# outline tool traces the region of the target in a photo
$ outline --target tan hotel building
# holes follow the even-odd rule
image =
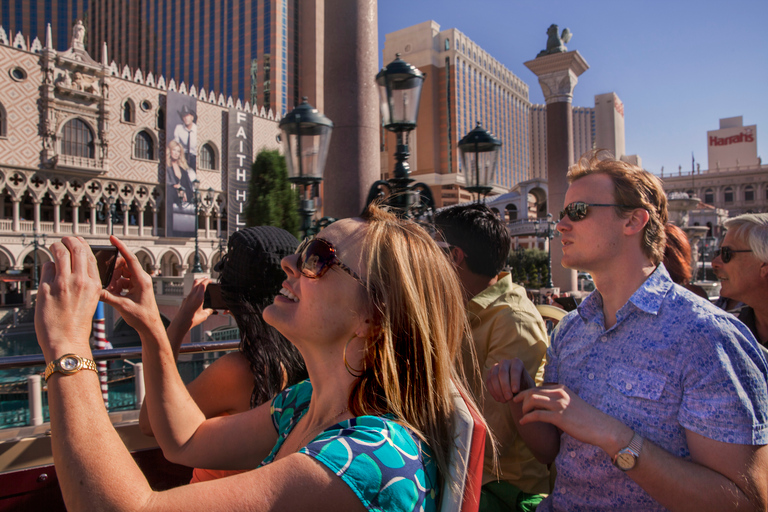
[[[642,166],[640,156],[626,154],[624,104],[615,92],[611,92],[594,96],[595,107],[573,107],[573,158],[575,163],[586,152],[596,148],[605,149],[609,151],[617,158],[637,165]],[[546,105],[537,105],[531,105],[531,140],[532,174],[534,178],[547,180],[546,121]]]
[[[410,135],[409,146],[411,155],[409,161],[413,178],[430,186],[438,207],[470,200],[470,194],[463,189],[466,179],[457,147],[458,141],[475,127],[477,121],[503,143],[492,195],[507,192],[517,184],[531,178],[529,115],[530,107],[528,85],[456,28],[440,31],[440,27],[435,21],[428,21],[386,35],[383,57],[384,65],[394,60],[396,53],[400,53],[403,60],[419,68],[426,76],[422,92],[417,127]],[[395,135],[386,132],[382,146],[382,175],[386,178],[390,176],[394,168]]]
[[[768,213],[768,165],[764,165],[757,153],[757,125],[744,126],[742,116],[729,118],[720,119],[719,129],[707,131],[708,169],[702,170],[699,166],[694,170],[684,172],[681,166],[676,172],[666,173],[662,170],[661,176],[666,193],[684,192],[693,197],[698,197],[704,204],[700,209],[692,212],[690,222],[705,225],[716,221],[712,212],[718,209],[727,210],[730,217],[746,213]]]

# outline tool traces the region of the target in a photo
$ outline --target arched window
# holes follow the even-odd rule
[[[81,157],[93,159],[95,157],[93,133],[88,125],[80,119],[74,118],[66,123],[63,129],[61,151],[65,155]]]
[[[512,204],[508,204],[506,207],[508,222],[512,222],[518,220],[518,210],[516,205]]]
[[[734,197],[733,188],[731,187],[726,187],[724,191],[724,202],[727,203],[731,203],[734,201]]]
[[[208,142],[201,147],[200,152],[200,158],[199,163],[201,169],[216,170],[216,162],[215,151],[212,146]]]
[[[154,160],[154,145],[153,140],[150,134],[143,130],[137,133],[134,142],[134,157],[139,159],[150,160]]]
[[[165,112],[163,108],[159,108],[157,114],[157,129],[160,130],[165,130],[166,121]]]
[[[713,189],[710,188],[705,190],[704,197],[704,203],[709,204],[713,204],[714,202],[714,193]]]
[[[0,137],[7,137],[7,117],[6,112],[3,105],[0,103]]]
[[[123,105],[122,112],[122,119],[124,122],[133,123],[134,121],[134,108],[130,100],[126,100]]]
[[[755,191],[754,186],[750,185],[745,186],[744,196],[744,200],[748,202],[751,202],[755,200]]]

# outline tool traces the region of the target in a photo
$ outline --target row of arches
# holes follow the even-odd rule
[[[748,203],[759,201],[768,201],[768,185],[761,185],[745,184],[743,185],[730,185],[718,187],[709,187],[697,190],[689,189],[682,191],[677,191],[687,193],[689,197],[698,196],[704,203],[712,205],[717,204]]]
[[[193,248],[164,247],[159,252],[146,248],[139,248],[134,251],[143,269],[152,276],[175,277],[181,277],[193,267],[195,253]],[[0,274],[9,275],[27,275],[31,278],[36,264],[39,269],[45,263],[53,260],[49,245],[54,240],[48,240],[44,237],[38,237],[36,245],[25,239],[26,244],[17,255],[7,246],[0,246]],[[217,245],[213,246],[208,245],[199,248],[198,255],[203,271],[211,273],[214,279],[218,277],[213,269],[221,259],[222,249]]]

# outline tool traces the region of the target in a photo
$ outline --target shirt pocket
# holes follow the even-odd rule
[[[662,374],[650,371],[633,368],[622,365],[617,365],[610,369],[607,381],[608,385],[610,386],[627,398],[643,399],[656,401],[660,399],[662,393],[666,383],[666,376]]]

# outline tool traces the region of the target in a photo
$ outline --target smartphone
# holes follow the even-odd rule
[[[561,305],[565,310],[569,312],[577,308],[578,305],[574,297],[569,296],[565,297],[558,297],[553,300]]]
[[[106,288],[111,281],[118,255],[118,249],[115,247],[110,245],[108,246],[90,246],[96,259],[102,288]]]
[[[221,288],[220,283],[209,283],[206,288],[204,296],[203,308],[218,310],[224,310],[228,309],[222,297]]]

